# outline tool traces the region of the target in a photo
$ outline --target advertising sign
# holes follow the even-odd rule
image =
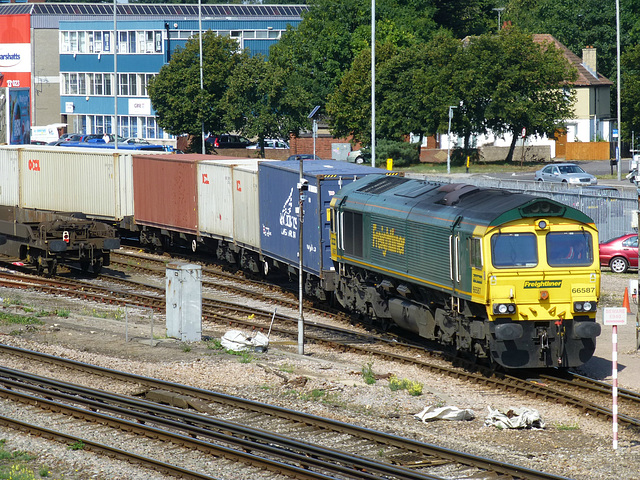
[[[21,145],[30,143],[30,131],[31,127],[30,112],[30,88],[13,88],[9,90],[9,123],[10,139],[9,143],[13,145]]]
[[[0,16],[0,87],[30,87],[31,81],[31,55],[30,32],[30,15],[26,14],[20,15],[6,15]]]

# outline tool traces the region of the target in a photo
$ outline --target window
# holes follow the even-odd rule
[[[477,237],[473,237],[469,239],[469,247],[470,267],[477,269],[482,269],[483,265],[482,252],[482,247],[481,238]]]
[[[346,254],[358,257],[362,257],[363,253],[363,215],[360,213],[345,211],[342,214],[342,239],[344,251]]]
[[[78,74],[78,94],[81,95],[86,95],[87,92],[86,87],[86,75],[84,74]]]
[[[528,268],[535,267],[538,263],[538,259],[536,235],[528,233],[516,233],[512,234],[496,233],[491,238],[491,253],[493,265],[498,268],[505,268],[524,267]]]
[[[553,267],[580,266],[590,266],[593,262],[592,239],[590,232],[554,232],[546,234],[547,263]]]
[[[155,75],[153,74],[140,74],[141,95],[144,96],[148,96],[148,85],[150,81]]]

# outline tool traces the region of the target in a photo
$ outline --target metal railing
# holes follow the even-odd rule
[[[427,180],[444,183],[465,183],[487,188],[496,188],[548,198],[573,207],[581,211],[593,219],[599,231],[600,242],[604,242],[619,236],[637,231],[637,225],[638,195],[635,189],[603,190],[596,190],[573,186],[563,183],[538,182],[529,180],[515,180],[493,179],[475,175],[457,176],[408,174],[414,178],[423,178]]]

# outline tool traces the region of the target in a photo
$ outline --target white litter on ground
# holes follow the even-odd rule
[[[545,423],[541,418],[538,411],[534,409],[524,408],[511,408],[505,411],[498,409],[494,409],[489,406],[488,409],[489,413],[485,420],[485,426],[494,426],[503,429],[521,429],[525,428],[540,429],[545,429]]]
[[[221,340],[221,343],[224,348],[234,351],[248,351],[263,352],[267,350],[269,342],[268,337],[259,331],[252,337],[238,330],[230,330],[224,334]]]
[[[475,411],[468,409],[463,409],[453,406],[438,407],[432,406],[428,406],[422,411],[414,416],[425,423],[430,421],[439,420],[454,420],[458,421],[465,420],[471,420],[475,418]]]

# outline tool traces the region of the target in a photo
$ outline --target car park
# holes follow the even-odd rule
[[[283,140],[279,139],[264,139],[264,149],[290,149],[289,144]],[[248,149],[260,149],[260,145],[259,142],[252,145],[245,147]]]
[[[255,144],[243,136],[230,134],[222,134],[220,135],[214,135],[206,137],[206,142],[210,147],[217,148],[245,148]]]
[[[588,173],[577,164],[569,163],[550,164],[540,170],[536,171],[535,176],[535,181],[546,182],[550,182],[565,183],[573,185],[597,185],[597,179],[595,176]]]
[[[599,244],[600,261],[600,265],[606,267],[610,267],[613,273],[624,273],[630,268],[638,269],[638,233],[632,233],[617,237],[608,241]]]
[[[122,142],[119,142],[125,144],[138,145],[148,145],[151,143],[143,139],[134,137],[127,137],[129,138],[125,138]]]

